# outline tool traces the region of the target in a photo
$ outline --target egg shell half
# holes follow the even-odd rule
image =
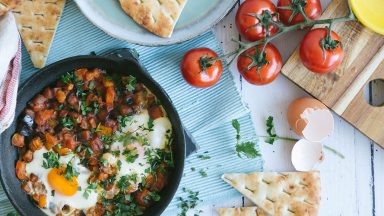
[[[305,139],[300,139],[294,146],[291,153],[291,160],[294,167],[297,171],[310,171],[312,170],[319,164],[324,160],[323,150],[323,146],[321,143],[317,142],[311,142]]]
[[[334,129],[334,120],[332,114],[326,106],[319,101],[315,99],[306,97],[302,97],[293,101],[288,108],[287,112],[287,116],[288,122],[292,130],[298,135],[310,141],[315,142],[321,142],[327,137],[331,135]]]

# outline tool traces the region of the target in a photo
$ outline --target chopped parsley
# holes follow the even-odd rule
[[[61,81],[66,84],[68,84],[73,80],[74,76],[74,74],[72,73],[67,72],[67,73],[61,76]]]
[[[118,121],[121,127],[123,128],[127,126],[127,122],[128,122],[132,121],[133,117],[134,116],[130,116],[126,115],[128,116],[118,116]]]
[[[135,77],[131,75],[127,77],[127,82],[126,87],[125,85],[126,90],[131,92],[135,90],[136,85],[137,81]]]
[[[130,194],[125,194],[120,192],[120,193],[114,196],[113,199],[107,199],[102,196],[102,201],[101,201],[103,206],[113,206],[113,211],[108,211],[103,214],[106,215],[115,216],[136,215],[141,215],[144,213],[143,212],[139,206]]]
[[[199,173],[201,176],[202,177],[207,177],[208,176],[207,172],[203,169],[201,169],[200,168]]]
[[[124,150],[122,154],[124,156],[125,156],[127,162],[130,163],[134,163],[136,159],[137,159],[139,155],[137,153],[137,149],[135,146],[133,150]]]
[[[212,158],[208,155],[199,155],[196,157],[202,160],[207,160]]]
[[[60,162],[59,161],[60,155],[57,153],[53,151],[50,151],[43,154],[43,158],[45,159],[43,162],[43,167],[46,169],[53,168],[57,168],[61,166]]]
[[[179,212],[178,215],[179,216],[185,216],[189,209],[194,209],[198,204],[198,203],[202,201],[198,198],[199,192],[195,192],[189,189],[185,188],[183,188],[183,192],[187,193],[187,197],[185,198],[180,197],[176,198],[181,202],[177,205],[181,210],[180,214]]]
[[[91,112],[92,110],[92,108],[87,106],[86,106],[84,101],[81,101],[79,102],[81,113],[84,117],[87,113],[87,112]]]
[[[105,186],[112,184],[114,181],[115,183],[116,177],[115,175],[111,175],[113,176],[109,176],[106,180],[101,182],[102,185]]]
[[[69,129],[73,129],[74,127],[74,120],[72,118],[68,117],[65,117],[61,119],[60,122],[62,126],[67,128]]]
[[[154,126],[154,120],[150,118],[147,123],[147,127],[146,127],[143,125],[139,126],[139,128],[145,131],[149,131],[150,132],[154,130],[153,128]]]
[[[149,199],[154,201],[157,202],[159,201],[161,197],[160,196],[156,191],[152,191],[154,192],[149,192],[149,196],[148,197]],[[145,201],[147,201],[146,199]]]
[[[95,183],[91,183],[91,185],[90,183],[84,191],[83,196],[85,199],[88,199],[91,192],[97,188],[97,184]]]
[[[69,180],[70,180],[74,177],[77,177],[80,173],[74,168],[72,164],[72,160],[70,160],[67,165],[65,171],[65,178]]]
[[[123,189],[124,189],[131,185],[129,181],[130,177],[128,175],[124,175],[123,177],[122,175],[116,185],[118,188]]]

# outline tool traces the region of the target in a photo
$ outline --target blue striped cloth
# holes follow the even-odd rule
[[[176,45],[160,47],[145,47],[131,44],[112,38],[90,23],[81,13],[73,1],[68,1],[66,6],[48,58],[48,64],[72,56],[88,54],[93,51],[97,53],[103,53],[113,49],[125,47],[134,48],[140,53],[142,62],[156,81],[160,83],[172,99],[180,115],[182,122],[191,133],[200,147],[199,153],[191,156],[187,160],[183,179],[175,197],[186,197],[181,188],[185,187],[200,192],[199,198],[204,201],[199,205],[211,205],[230,198],[241,197],[238,193],[220,179],[222,174],[228,172],[240,172],[261,171],[263,163],[261,158],[250,160],[238,158],[234,151],[235,141],[235,132],[231,125],[231,120],[237,118],[241,121],[242,134],[249,136],[255,135],[249,110],[245,108],[237,91],[230,72],[225,68],[223,75],[218,84],[211,88],[205,89],[195,89],[186,84],[181,75],[179,65],[183,54],[191,48],[202,47],[208,47],[221,54],[220,46],[211,31],[193,40]],[[33,67],[25,48],[23,48],[23,68],[21,76],[22,83],[38,70]],[[13,210],[1,188],[0,193],[0,215],[4,215]],[[179,200],[175,198],[163,215],[176,215],[178,211],[177,206]],[[196,156],[207,151],[211,159],[201,160]],[[209,176],[203,178],[199,173],[199,169],[204,169]],[[195,171],[190,170],[193,166]]]

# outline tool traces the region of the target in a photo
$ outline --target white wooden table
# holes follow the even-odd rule
[[[348,216],[358,215],[363,216],[384,216],[384,150],[367,138],[335,114],[335,132],[324,143],[340,151],[346,158],[342,159],[325,149],[325,159],[319,168],[321,173],[322,189],[322,196],[320,216],[333,216],[337,215]],[[290,130],[285,116],[287,108],[291,101],[301,96],[305,96],[307,94],[281,74],[271,85],[260,87],[249,84],[239,76],[234,64],[231,68],[237,86],[244,100],[252,111],[252,115],[258,135],[265,134],[265,120],[269,115],[274,116],[276,128],[279,135],[295,137],[294,133]],[[262,152],[265,162],[264,171],[294,171],[290,158],[290,153],[294,143],[279,141],[272,145],[261,143]],[[241,39],[236,29],[234,20],[238,5],[242,2],[241,0],[232,12],[216,26],[214,30],[226,53],[234,50],[237,45],[229,40],[232,38]],[[285,62],[304,35],[302,31],[278,39],[273,43],[279,48]],[[240,200],[218,201],[217,205],[204,209],[203,215],[217,215],[214,208],[219,207],[234,207],[249,206],[254,205],[244,198]],[[332,0],[322,0],[323,9]]]

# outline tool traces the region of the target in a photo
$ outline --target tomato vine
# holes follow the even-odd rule
[[[254,16],[259,19],[260,23],[258,23],[267,29],[269,28],[266,26],[272,25],[277,27],[278,31],[272,35],[267,32],[266,37],[260,40],[249,42],[245,42],[234,39],[231,40],[239,44],[239,48],[232,52],[219,57],[210,59],[210,61],[214,61],[221,60],[226,58],[230,58],[228,64],[231,64],[233,61],[247,50],[251,48],[262,44],[262,48],[258,55],[258,60],[255,62],[262,62],[265,55],[265,51],[266,45],[275,39],[287,33],[292,31],[301,30],[312,26],[322,24],[328,25],[328,33],[327,37],[322,40],[320,45],[322,46],[325,56],[325,50],[330,50],[334,49],[338,46],[341,46],[341,42],[333,39],[331,35],[331,30],[334,23],[347,22],[356,20],[356,18],[352,11],[348,5],[348,14],[343,17],[333,18],[318,20],[310,20],[304,11],[305,1],[303,0],[293,0],[293,5],[286,7],[281,7],[279,9],[292,10],[292,15],[290,18],[291,21],[295,15],[299,14],[303,16],[305,22],[303,22],[288,26],[281,22],[274,19],[279,14],[272,14],[267,10],[262,16],[255,14],[249,14],[250,16]],[[252,57],[253,63],[255,59]],[[206,65],[206,62],[203,63]]]

